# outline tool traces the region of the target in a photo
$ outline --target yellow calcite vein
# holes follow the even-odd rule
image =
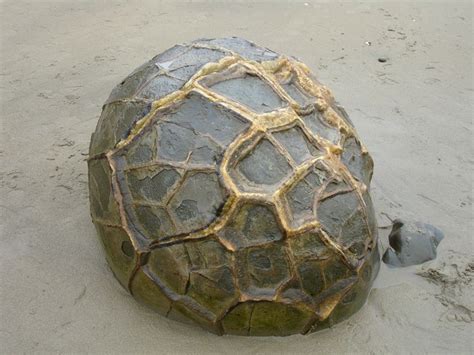
[[[340,131],[347,137],[356,135],[354,130],[332,107],[334,100],[329,90],[309,77],[310,71],[303,63],[283,57],[260,63],[244,59],[231,51],[217,48],[230,54],[215,63],[209,63],[205,65],[188,80],[181,89],[153,102],[150,112],[136,123],[127,137],[116,144],[115,148],[105,154],[111,168],[114,196],[119,207],[121,225],[128,235],[136,251],[137,264],[130,278],[130,282],[139,268],[140,256],[154,248],[169,244],[205,238],[217,234],[225,226],[236,212],[242,201],[260,201],[260,203],[271,203],[274,207],[278,218],[287,238],[291,238],[311,230],[318,231],[324,243],[340,256],[349,267],[354,268],[353,256],[323,230],[319,221],[315,220],[306,223],[296,228],[291,225],[291,217],[283,197],[293,184],[303,178],[317,161],[323,161],[332,174],[343,178],[351,184],[363,203],[362,194],[366,187],[354,179],[339,158],[343,148],[312,133],[298,114],[302,109],[296,101],[288,95],[279,82],[295,77],[297,85],[315,98],[315,104],[325,120]],[[129,228],[122,196],[120,192],[114,156],[125,148],[149,125],[160,118],[160,113],[182,101],[190,92],[196,92],[213,102],[235,112],[250,123],[250,127],[239,135],[226,149],[219,170],[223,183],[230,193],[220,214],[210,225],[203,229],[182,235],[178,235],[149,242],[148,246],[140,245]],[[291,175],[273,194],[241,192],[228,171],[237,163],[235,156],[237,152],[243,157],[263,137],[273,130],[297,125],[303,129],[304,133],[326,153],[308,160],[294,168]],[[236,73],[244,71],[258,76],[270,86],[288,106],[269,113],[257,114],[245,106],[213,91],[205,83],[218,75],[223,76],[225,71]],[[325,319],[342,297],[342,293],[334,295],[319,306],[318,319]],[[222,238],[218,238],[222,245],[230,251],[235,251],[235,246]],[[294,165],[288,154],[280,144],[274,144],[275,148]],[[245,151],[239,151],[241,144],[254,140]],[[209,46],[194,43],[193,47],[207,48]],[[241,301],[245,299],[245,295],[241,293]]]

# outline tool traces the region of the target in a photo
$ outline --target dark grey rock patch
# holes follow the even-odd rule
[[[276,110],[282,107],[283,103],[280,98],[267,83],[255,76],[246,75],[245,77],[222,81],[213,85],[212,89],[230,99],[247,106],[249,108],[257,113],[263,113]]]
[[[258,61],[262,61],[273,60],[277,58],[278,54],[266,48],[257,45],[250,41],[241,38],[235,37],[228,37],[230,38],[206,39],[200,39],[193,42],[197,44],[206,44],[212,46],[216,46],[227,49],[236,53],[247,59]]]
[[[389,242],[390,246],[385,252],[382,259],[385,264],[397,267],[402,267],[421,264],[428,261],[435,259],[437,255],[437,247],[444,237],[443,233],[437,228],[431,225],[417,221],[413,222],[396,219],[393,222],[392,230],[389,236]]]

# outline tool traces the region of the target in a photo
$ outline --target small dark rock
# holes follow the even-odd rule
[[[392,231],[389,236],[389,242],[390,246],[384,254],[382,259],[384,263],[394,266],[401,267],[420,264],[436,258],[436,249],[444,236],[441,230],[429,224],[418,222],[408,222],[397,219],[393,221]]]
[[[383,63],[387,62],[388,60],[388,58],[384,57],[380,57],[379,59],[378,57],[378,62]]]

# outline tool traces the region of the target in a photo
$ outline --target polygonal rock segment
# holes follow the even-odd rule
[[[189,279],[189,274],[191,267],[189,257],[183,244],[176,244],[170,246],[154,249],[150,254],[146,267],[151,274],[156,276],[168,289],[177,294],[184,295],[187,290]]]
[[[327,262],[324,266],[323,270],[326,288],[333,287],[335,283],[341,282],[347,279],[355,274],[355,271],[350,270],[348,267],[337,254],[334,253],[334,256],[332,260]]]
[[[222,106],[210,101],[198,93],[192,91],[186,98],[183,103],[176,108],[173,112],[166,117],[167,121],[172,122],[179,126],[190,130],[200,137],[209,137],[222,146],[226,147],[245,129],[249,127],[249,123],[242,117],[236,113]]]
[[[301,285],[301,281],[297,272],[292,278],[281,287],[278,298],[280,300],[283,302],[286,302],[290,304],[296,304],[296,303],[305,305],[310,306],[314,305],[314,300],[308,294],[304,292]]]
[[[140,89],[146,83],[152,78],[159,72],[159,68],[154,65],[154,61],[152,59],[136,69],[119,84],[113,89],[106,103],[110,103],[116,101],[125,99],[129,99],[135,96]]]
[[[367,242],[370,238],[370,232],[365,214],[366,210],[365,212],[362,208],[357,209],[344,224],[341,229],[341,235],[339,241],[342,245],[354,254],[360,257],[364,257]]]
[[[221,160],[223,149],[214,141],[208,137],[200,134],[189,128],[183,127],[173,122],[161,122],[158,126],[158,158],[176,162],[184,162],[189,158],[189,163],[208,164],[215,164]]]
[[[332,252],[327,260],[307,259],[297,262],[297,270],[304,292],[310,296],[316,298],[324,291],[334,287],[334,293],[346,286],[346,280],[354,274],[341,260],[339,256]],[[329,293],[328,296],[332,294],[333,293]]]
[[[275,243],[264,247],[249,247],[238,252],[236,259],[236,266],[239,286],[244,294],[253,299],[257,300],[261,297],[271,297],[275,295],[278,288],[290,278],[290,267],[285,250],[281,244]]]
[[[338,177],[333,177],[325,186],[323,192],[322,190],[320,199],[322,200],[338,194],[352,191],[354,189],[346,181]]]
[[[313,166],[309,173],[304,176],[304,180],[314,189],[318,189],[322,187],[330,178],[331,173],[329,172],[327,167],[320,161],[317,161]]]
[[[289,246],[296,263],[296,267],[303,291],[308,295],[312,297],[318,296],[323,290],[331,285],[324,273],[325,268],[334,263],[340,266],[340,262],[339,258],[321,239],[321,235],[319,231],[309,231],[299,235],[295,236],[289,239]],[[297,290],[299,286],[294,286]]]
[[[98,234],[104,248],[107,261],[113,273],[123,287],[127,289],[128,287],[128,280],[135,266],[136,260],[134,249],[126,232],[120,227],[114,227],[106,226],[100,223],[94,223]]]
[[[89,153],[90,157],[103,153],[115,147],[116,144],[121,140],[127,137],[136,121],[137,121],[149,113],[151,107],[149,103],[138,101],[120,102],[120,101],[104,105],[103,110],[95,131],[92,136]]]
[[[274,213],[268,206],[246,203],[239,208],[236,214],[231,217],[229,223],[219,232],[219,236],[223,243],[228,244],[233,249],[238,249],[263,244],[282,239],[283,235]]]
[[[194,325],[198,325],[202,328],[212,333],[217,334],[221,334],[215,323],[216,319],[216,315],[201,305],[197,302],[188,297],[181,299],[173,304],[171,309],[168,314],[168,318],[182,322]]]
[[[204,65],[208,63],[217,62],[227,54],[219,49],[207,48],[200,48],[189,46],[187,50],[182,54],[166,62],[166,64],[163,62],[157,64],[162,67],[166,70],[171,73],[176,70],[187,67],[195,67],[198,69]]]
[[[185,83],[185,81],[176,77],[172,77],[163,73],[154,77],[137,93],[136,97],[147,100],[157,100],[166,96],[180,89]]]
[[[210,39],[199,39],[193,42],[197,44],[203,44],[213,46],[218,46],[229,50],[236,53],[241,56],[247,59],[261,62],[262,61],[275,60],[278,56],[278,54],[266,48],[261,47],[247,40],[241,38],[233,37],[228,38]]]
[[[173,235],[177,233],[176,228],[168,212],[164,207],[141,205],[134,206],[134,213],[136,217],[143,235],[149,239],[162,239]]]
[[[88,172],[89,174],[89,195],[91,207],[91,214],[93,219],[99,219],[111,224],[120,224],[120,215],[118,209],[118,205],[113,195],[111,176],[112,173],[109,165],[107,159],[103,159],[89,160],[88,164],[89,168]]]
[[[240,303],[227,314],[222,323],[225,332],[231,334],[257,336],[266,336],[273,335],[282,336],[304,332],[304,327],[309,321],[312,314],[308,309],[294,305],[290,305],[274,302],[262,301],[260,302],[248,302]]]
[[[181,44],[179,44],[170,48],[154,57],[151,61],[153,62],[156,67],[162,70],[169,70],[171,65],[175,62],[177,58],[181,56],[190,50],[189,46]]]
[[[329,179],[329,174],[323,165],[317,162],[306,175],[291,186],[284,196],[291,213],[291,221],[293,228],[301,227],[304,223],[315,220],[315,214],[316,198],[322,185]]]
[[[289,239],[289,245],[296,264],[296,268],[300,281],[299,285],[293,285],[293,294],[297,294],[300,285],[305,293],[316,301],[320,293],[329,288],[335,283],[343,280],[352,275],[347,267],[341,260],[340,256],[331,249],[323,242],[319,231],[309,231]],[[282,294],[285,296],[291,289]]]
[[[282,131],[274,132],[273,135],[288,152],[296,163],[299,164],[315,156],[319,156],[323,153],[310,143],[308,139],[303,132],[300,127],[293,127],[289,129]]]
[[[191,241],[187,242],[185,246],[191,262],[193,269],[198,270],[207,269],[211,269],[228,266],[230,262],[230,253],[217,241],[213,239],[205,239],[207,240]]]
[[[161,314],[165,316],[169,311],[171,307],[171,302],[170,300],[159,286],[155,282],[150,276],[146,274],[143,268],[141,268],[134,277],[131,286],[131,291],[135,299],[154,310]]]
[[[342,117],[345,122],[350,126],[354,128],[354,124],[350,118],[346,110],[337,102],[333,102],[331,106],[334,111],[341,117]]]
[[[359,198],[355,192],[351,192],[349,193],[343,193],[335,195],[320,202],[317,211],[317,216],[324,229],[333,237],[338,237],[341,227],[360,206]]]
[[[363,306],[368,296],[372,284],[378,272],[380,263],[380,257],[377,246],[374,248],[367,257],[359,273],[359,276],[354,284],[337,305],[332,312],[330,316],[332,322],[340,322],[356,312]],[[313,330],[318,330],[317,328]]]
[[[296,183],[288,192],[286,196],[290,209],[292,216],[292,225],[295,227],[301,226],[306,222],[315,219],[314,207],[315,201],[315,197],[316,191],[303,179]]]
[[[312,110],[312,107],[317,99],[303,87],[301,86],[301,81],[308,81],[308,78],[303,74],[297,74],[294,68],[300,64],[293,58],[279,67],[277,71],[273,73],[274,76],[280,85],[299,107],[297,111],[307,112]],[[303,75],[302,79],[300,82],[300,75]]]
[[[369,186],[372,175],[373,169],[373,162],[371,158],[368,153],[362,152],[362,148],[355,138],[351,137],[344,142],[342,155],[341,158],[342,162],[346,165],[349,170],[354,177],[365,184],[367,186]]]
[[[240,303],[229,311],[225,316],[222,321],[222,325],[225,333],[230,334],[248,336],[250,332],[250,326],[251,316],[253,312],[255,302],[244,302]]]
[[[219,268],[209,269],[193,270],[190,274],[190,283],[187,295],[195,300],[204,307],[215,314],[219,314],[223,312],[229,307],[231,306],[238,296],[238,292],[234,286],[232,273],[229,267],[224,266]]]
[[[371,236],[367,225],[367,221],[365,216],[366,212],[360,204],[359,198],[355,192],[336,194],[322,201],[318,206],[317,215],[320,222],[331,238],[344,247],[349,250],[357,256],[363,256],[365,253],[365,247],[367,239]]]
[[[257,113],[262,113],[274,111],[284,106],[283,102],[281,99],[269,85],[260,78],[252,75],[247,74],[242,77],[221,81],[211,86],[211,90],[247,107],[251,110]]]
[[[314,99],[304,92],[305,91],[298,86],[294,81],[295,80],[292,80],[286,83],[281,83],[281,85],[287,93],[299,106],[303,108],[306,107],[314,102]]]
[[[323,291],[325,287],[324,278],[322,271],[322,261],[309,259],[297,263],[297,272],[301,281],[301,285],[304,292],[308,295],[312,297],[316,297]]]
[[[218,241],[211,239],[199,241],[189,241],[184,244],[191,264],[189,284],[188,289],[186,294],[215,315],[223,313],[235,300],[238,295],[238,292],[235,287],[232,273],[230,267],[230,254]]]
[[[277,151],[275,147],[266,139],[262,139],[251,152],[246,155],[237,165],[237,170],[247,179],[250,184],[257,187],[262,185],[274,185],[282,181],[291,171],[291,167],[283,155]],[[243,185],[242,181],[236,181],[239,185]],[[265,190],[265,186],[261,187]]]
[[[338,144],[340,140],[341,135],[338,129],[330,125],[325,121],[321,115],[321,113],[315,110],[310,114],[306,115],[302,117],[307,127],[313,135],[318,136],[329,141],[334,144]]]
[[[125,159],[129,165],[137,165],[147,163],[152,161],[156,159],[156,145],[157,135],[155,129],[146,129],[142,134],[137,137],[129,144],[124,152]]]
[[[177,170],[170,168],[164,168],[157,166],[147,167],[147,168],[131,170],[127,172],[127,176],[128,186],[131,192],[133,199],[137,201],[153,203],[161,203],[173,186],[177,183],[181,176]]]
[[[375,242],[378,238],[378,226],[377,222],[373,203],[370,195],[368,191],[370,190],[366,190],[362,195],[365,205],[365,209],[367,218],[367,222],[369,230],[370,233],[373,241]]]
[[[218,50],[203,48],[195,48],[188,46],[178,45],[151,60],[159,74],[153,76],[141,85],[139,92],[137,92],[137,97],[145,99],[157,100],[177,90],[181,89],[184,84],[207,63],[213,62],[217,62],[226,55],[223,52]]]
[[[302,234],[289,238],[288,241],[293,256],[297,259],[327,260],[333,253],[322,241],[320,235],[320,231],[309,231]]]
[[[188,233],[208,226],[217,216],[226,198],[226,192],[220,184],[217,174],[213,172],[211,173],[198,172],[186,175],[185,179],[178,191],[170,201],[169,208],[174,215],[178,223],[178,229],[180,233]]]

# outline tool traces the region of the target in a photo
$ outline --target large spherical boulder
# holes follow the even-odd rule
[[[363,305],[378,270],[377,231],[369,190],[373,163],[344,110],[337,104],[329,91],[317,81],[304,64],[239,38],[204,39],[173,47],[138,68],[116,87],[105,104],[90,146],[89,181],[92,218],[104,247],[108,263],[119,282],[137,299],[169,318],[195,323],[217,334],[262,335],[285,335],[315,331],[347,318]]]

